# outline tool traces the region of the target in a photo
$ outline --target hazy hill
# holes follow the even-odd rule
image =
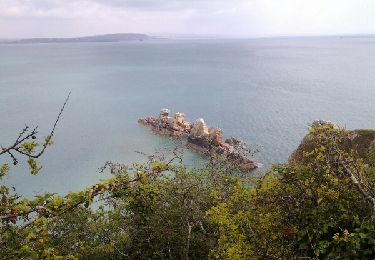
[[[21,44],[32,43],[68,43],[91,42],[113,42],[136,41],[142,41],[154,38],[146,34],[130,33],[120,33],[118,34],[110,34],[90,36],[79,37],[67,38],[28,38],[24,39],[4,40],[0,42],[5,43],[17,43]]]

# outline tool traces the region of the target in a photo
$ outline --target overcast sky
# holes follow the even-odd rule
[[[375,33],[375,0],[0,0],[0,38],[41,37],[63,37],[122,32],[137,32],[153,34],[170,33],[219,35],[250,37],[292,35],[362,34]]]

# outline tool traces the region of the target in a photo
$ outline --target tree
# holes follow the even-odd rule
[[[5,185],[1,185],[0,228],[0,257],[4,259],[292,259],[297,258],[328,259],[375,259],[375,230],[373,197],[375,156],[367,146],[358,147],[357,139],[352,139],[352,133],[328,123],[317,122],[311,125],[310,132],[288,163],[273,166],[267,173],[258,178],[241,173],[236,164],[210,163],[202,169],[188,169],[183,165],[179,149],[174,149],[171,159],[160,153],[149,156],[147,163],[134,163],[131,167],[121,164],[107,162],[101,170],[111,172],[112,177],[81,191],[70,193],[63,197],[52,194],[42,194],[32,199],[25,199],[11,193]],[[0,167],[0,172],[8,173],[9,165]]]
[[[312,125],[301,156],[295,154],[287,164],[274,166],[271,171],[256,184],[253,190],[239,186],[239,188],[228,201],[220,203],[210,211],[213,220],[221,231],[218,247],[213,251],[221,258],[290,258],[301,257],[318,258],[373,259],[375,255],[375,248],[372,192],[373,182],[366,173],[370,166],[363,163],[363,159],[358,154],[348,143],[348,132],[331,124],[318,122]]]

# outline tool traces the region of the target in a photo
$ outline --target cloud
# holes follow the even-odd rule
[[[92,1],[84,1],[62,0],[16,0],[0,0],[0,16],[11,17],[47,17],[66,18],[70,18],[79,17],[84,18],[89,16],[105,14],[109,11],[113,11],[106,7]]]
[[[43,36],[66,36],[113,32],[147,32],[152,33],[165,32],[236,35],[253,36],[352,33],[375,33],[375,1],[371,0],[0,0],[0,37],[22,37],[26,35]]]
[[[172,1],[154,0],[111,0],[107,1],[103,0],[94,0],[94,1],[108,6],[112,6],[125,8],[129,8],[147,11],[165,11],[187,9],[192,9],[206,7],[209,3],[211,6],[215,6],[221,2],[227,2],[220,0],[176,0]]]
[[[0,15],[7,16],[65,16],[70,17],[74,14],[79,13],[85,13],[92,12],[93,16],[101,12],[107,12],[109,11],[117,13],[132,11],[141,12],[166,12],[173,11],[182,12],[190,10],[191,11],[218,11],[243,2],[242,0],[233,0],[229,1],[225,0],[0,0]]]

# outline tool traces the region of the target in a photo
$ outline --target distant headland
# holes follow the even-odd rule
[[[134,33],[118,33],[116,34],[111,34],[97,35],[80,37],[62,38],[34,38],[16,39],[0,40],[0,43],[15,44],[43,43],[84,43],[107,42],[116,42],[139,41],[144,41],[158,38],[153,37],[146,34]]]

